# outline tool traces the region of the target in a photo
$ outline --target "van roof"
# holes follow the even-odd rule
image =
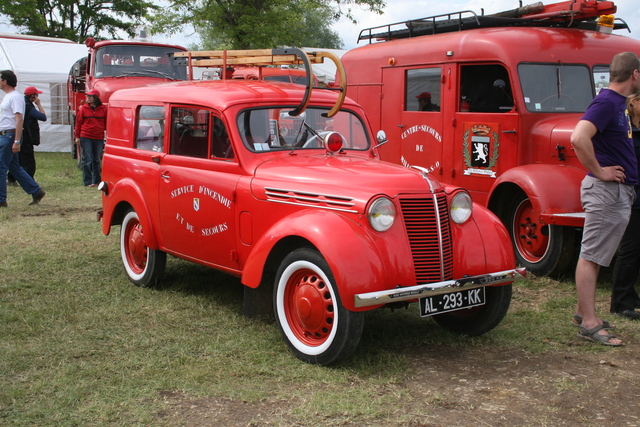
[[[153,84],[117,90],[110,99],[110,104],[115,104],[121,101],[139,101],[139,103],[162,103],[166,102],[175,103],[197,104],[211,106],[221,111],[238,104],[256,103],[294,105],[298,104],[305,94],[305,86],[289,83],[270,81],[248,80],[209,80],[205,81],[185,81],[160,84]],[[331,91],[313,90],[311,97],[311,104],[329,106],[335,104],[338,95]],[[346,99],[343,106],[354,106],[353,101]]]

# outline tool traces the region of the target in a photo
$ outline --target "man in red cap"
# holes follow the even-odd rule
[[[431,102],[432,98],[431,94],[428,92],[423,92],[416,96],[419,103],[419,111],[439,111],[439,107]]]
[[[39,97],[43,92],[32,86],[24,89],[25,103],[25,112],[24,116],[21,148],[19,154],[19,163],[28,174],[33,178],[36,171],[36,162],[33,147],[40,144],[40,131],[38,121],[46,121],[47,119],[45,111],[41,104]],[[17,185],[15,178],[9,172],[8,179],[9,183],[13,185]]]

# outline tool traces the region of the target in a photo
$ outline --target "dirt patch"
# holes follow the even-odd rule
[[[404,425],[412,427],[497,426],[572,426],[580,425],[640,427],[640,401],[636,387],[640,382],[640,347],[633,345],[602,354],[580,355],[559,353],[536,355],[514,350],[477,348],[469,349],[434,348],[408,355],[410,376],[402,382],[389,385],[387,392],[405,396],[398,400],[391,417],[402,421],[363,422],[335,424],[343,426],[367,425],[388,426]],[[269,400],[258,402],[247,402],[216,398],[195,399],[175,393],[162,393],[168,408],[157,416],[162,423],[185,426],[226,426],[311,425],[298,422],[289,414],[291,402]],[[326,419],[315,425],[328,425]]]

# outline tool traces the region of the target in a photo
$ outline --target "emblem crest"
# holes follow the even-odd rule
[[[499,138],[497,130],[498,124],[469,123],[465,123],[465,130],[463,138],[463,156],[466,167],[464,171],[464,175],[483,175],[495,178],[496,174],[494,168],[499,156]]]
[[[193,201],[193,207],[195,211],[199,211],[200,205],[200,199],[198,198],[194,198]]]

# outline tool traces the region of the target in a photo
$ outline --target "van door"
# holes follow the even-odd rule
[[[236,247],[234,214],[235,210],[234,196],[239,176],[239,170],[222,118],[205,108],[181,106],[171,106],[169,151],[162,161],[160,169],[159,204],[163,242],[169,252],[193,260],[198,260],[210,264],[238,269],[237,257],[233,257]]]
[[[518,148],[518,113],[515,105],[508,71],[502,64],[472,64],[459,66],[458,75],[459,100],[452,122],[454,140],[451,146],[454,152],[449,156],[453,161],[451,168],[447,168],[442,180],[467,189],[472,193],[474,201],[485,204],[490,189],[499,175],[517,164]]]
[[[383,154],[382,159],[408,166],[418,166],[426,169],[440,179],[442,158],[442,134],[443,116],[441,111],[444,107],[442,92],[442,66],[422,66],[420,67],[402,68],[396,67],[383,69],[382,106],[382,119],[383,127],[391,144],[397,144],[401,146],[399,159],[386,159]]]

